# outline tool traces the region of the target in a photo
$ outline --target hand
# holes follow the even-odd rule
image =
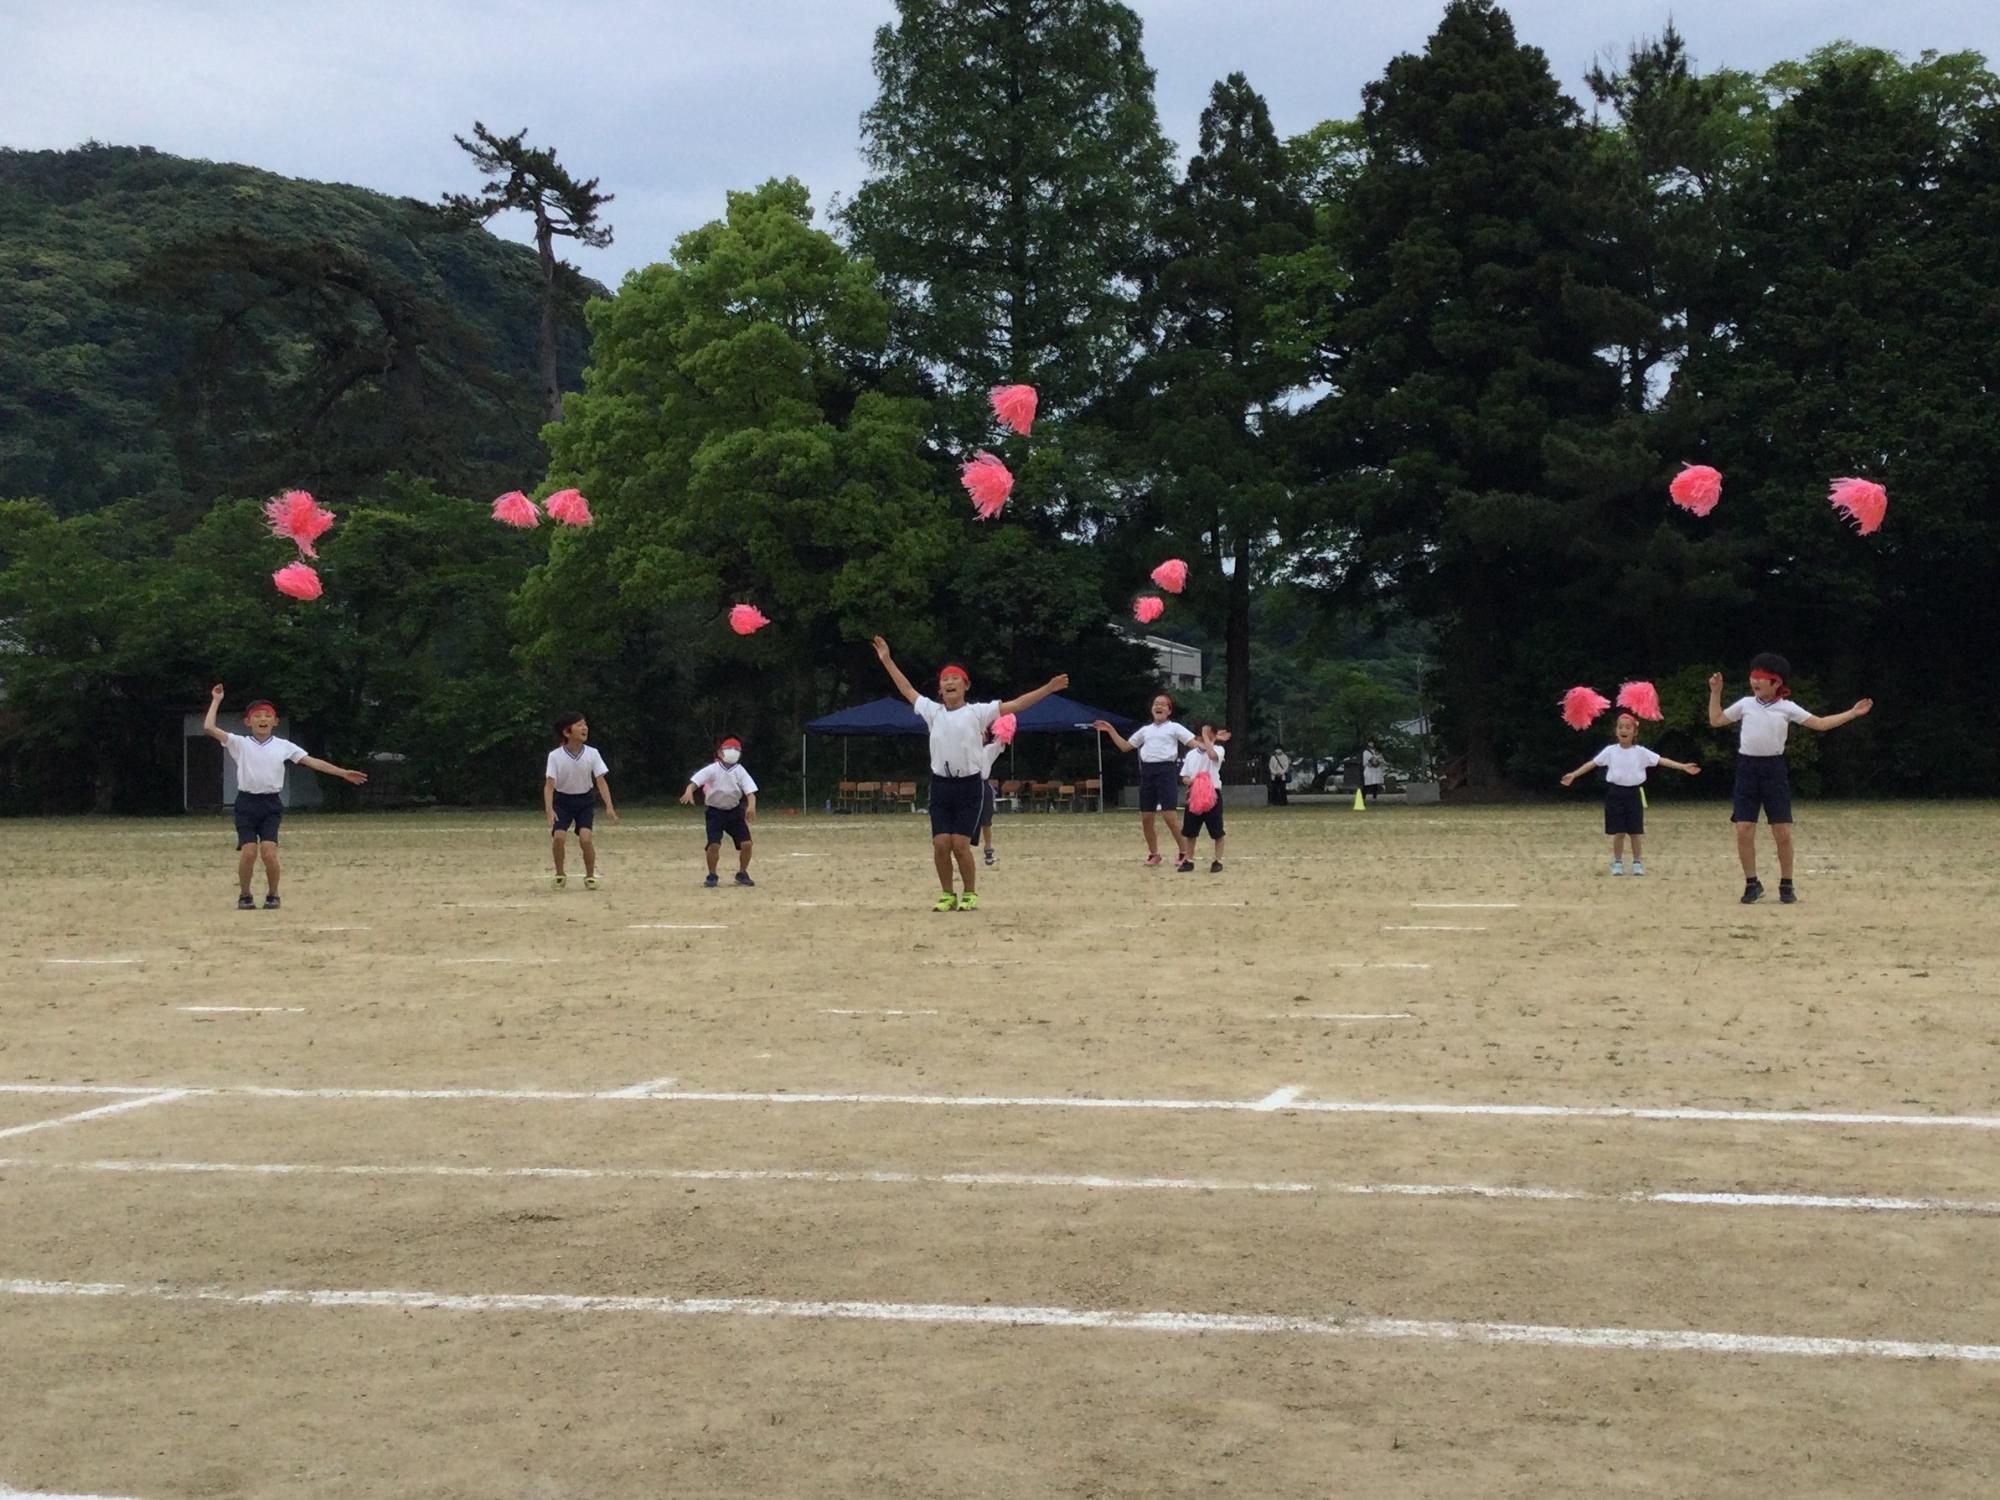
[[[1866,716],[1872,709],[1873,703],[1871,698],[1864,698],[1856,702],[1851,711],[1854,717]]]
[[[1113,726],[1107,721],[1100,719],[1092,721],[1092,727],[1099,732],[1107,733],[1112,732]]]
[[[1711,693],[1718,694],[1722,691],[1724,684],[1724,679],[1722,674],[1718,672],[1711,674],[1708,683]]]
[[[211,701],[219,706],[225,695],[224,684],[218,683],[211,688]]]
[[[1693,763],[1686,763],[1681,768],[1685,774],[1692,776],[1700,775],[1701,767],[1697,764]]]
[[[337,773],[342,779],[353,785],[362,785],[369,779],[365,773],[354,770],[343,770]]]
[[[1563,775],[1560,779],[1561,784],[1565,787],[1572,785],[1577,773],[1572,772]]]
[[[683,792],[678,801],[684,805],[692,805],[694,789],[691,783]]]
[[[1070,681],[1068,673],[1060,673],[1050,679],[1047,685],[1050,692],[1060,692],[1068,688]]]
[[[1213,735],[1214,741],[1219,743],[1226,742],[1231,738],[1231,733],[1226,729],[1218,731],[1215,731]]]
[[[611,823],[615,825],[619,822],[619,815],[615,809],[607,808],[607,815]]]
[[[890,647],[884,638],[878,635],[872,638],[872,646],[879,660],[886,664],[890,659]]]
[[[757,814],[754,807],[746,807],[745,816],[747,822],[756,822]]]

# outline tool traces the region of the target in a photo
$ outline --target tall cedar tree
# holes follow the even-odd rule
[[[877,31],[874,62],[881,94],[862,119],[864,156],[872,174],[844,212],[854,242],[886,279],[899,306],[898,346],[924,364],[944,386],[943,427],[955,446],[990,433],[984,393],[994,384],[1024,382],[1037,386],[1045,416],[1056,420],[1108,392],[1129,361],[1134,290],[1129,278],[1168,180],[1169,145],[1160,133],[1137,14],[1114,0],[898,0],[899,22]]]
[[[469,222],[484,223],[500,213],[516,209],[532,215],[542,278],[537,348],[542,403],[550,422],[561,420],[562,398],[557,375],[558,303],[564,287],[576,295],[582,282],[574,268],[556,258],[554,240],[564,237],[595,249],[612,243],[613,227],[598,223],[598,211],[616,196],[597,193],[598,178],[578,182],[558,163],[554,150],[525,146],[525,129],[503,138],[495,136],[481,122],[475,122],[474,139],[453,137],[488,180],[477,195],[447,194],[442,203],[446,211]]]
[[[1489,0],[1453,0],[1422,55],[1400,55],[1364,93],[1365,160],[1337,226],[1352,282],[1333,324],[1334,392],[1313,412],[1317,458],[1340,479],[1341,517],[1350,534],[1346,581],[1360,592],[1389,593],[1440,628],[1444,693],[1472,785],[1497,780],[1526,704],[1545,688],[1523,646],[1548,634],[1551,592],[1574,594],[1579,579],[1564,552],[1590,538],[1593,516],[1558,497],[1551,455],[1562,454],[1562,484],[1600,506],[1622,477],[1591,452],[1620,398],[1616,371],[1595,352],[1610,341],[1599,300],[1576,295],[1604,279],[1593,262],[1587,143],[1575,104],[1559,91],[1541,50],[1519,44],[1508,16]],[[1643,454],[1625,453],[1623,468],[1651,466]]]
[[[1267,269],[1273,258],[1298,256],[1308,244],[1313,221],[1262,99],[1238,72],[1215,84],[1200,121],[1199,150],[1174,190],[1158,231],[1158,260],[1141,301],[1142,322],[1157,341],[1137,362],[1129,382],[1124,421],[1133,467],[1146,477],[1147,502],[1136,517],[1163,525],[1175,549],[1198,559],[1187,601],[1210,620],[1218,616],[1224,643],[1227,726],[1246,745],[1251,725],[1251,594],[1264,574],[1289,492],[1278,403],[1308,377],[1296,340],[1275,338]],[[1227,763],[1233,780],[1257,779],[1252,755]]]

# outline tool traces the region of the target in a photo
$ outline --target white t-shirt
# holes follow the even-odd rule
[[[1002,754],[1007,750],[1008,746],[997,740],[984,745],[982,752],[982,773],[990,779],[993,768]]]
[[[293,742],[274,736],[260,742],[252,736],[230,734],[225,741],[225,751],[237,765],[237,783],[239,792],[255,794],[283,793],[286,764],[305,760],[307,752]]]
[[[1189,750],[1181,763],[1180,775],[1183,780],[1191,782],[1196,775],[1203,771],[1208,771],[1219,786],[1220,769],[1226,753],[1225,747],[1219,743],[1213,746],[1214,754],[1213,760],[1199,747]]]
[[[1607,769],[1607,782],[1613,786],[1636,787],[1645,783],[1647,769],[1660,763],[1660,755],[1646,747],[1636,744],[1629,747],[1615,743],[1605,746],[1594,758],[1594,764]]]
[[[1386,785],[1386,761],[1378,751],[1365,751],[1362,758],[1363,781],[1365,785]]]
[[[595,747],[586,745],[580,753],[574,753],[560,745],[550,752],[544,777],[553,780],[555,791],[568,795],[592,792],[595,777],[608,774],[608,766]]]
[[[756,793],[759,787],[741,763],[731,766],[713,760],[691,776],[690,783],[702,790],[706,807],[718,810],[729,810],[741,805],[745,797]]]
[[[1179,723],[1171,720],[1163,723],[1147,723],[1126,738],[1138,752],[1141,764],[1160,764],[1175,761],[1180,748],[1193,742],[1195,736]]]
[[[1784,753],[1790,724],[1812,717],[1809,711],[1791,699],[1777,698],[1768,703],[1761,702],[1753,696],[1746,696],[1727,706],[1722,713],[1726,721],[1741,723],[1740,753],[1752,756],[1774,756]]]
[[[964,704],[954,711],[920,693],[913,705],[914,710],[929,728],[930,768],[934,775],[949,777],[983,776],[989,765],[984,757],[985,733],[999,715],[1000,701]]]

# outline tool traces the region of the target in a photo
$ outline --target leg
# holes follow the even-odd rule
[[[267,895],[275,896],[279,893],[280,875],[280,865],[279,846],[274,842],[261,842],[258,851],[261,856],[267,884]]]
[[[719,840],[706,845],[705,854],[707,874],[713,876],[717,873],[720,849]]]
[[[1790,881],[1793,875],[1794,855],[1791,823],[1772,823],[1771,829],[1779,860],[1781,880]]]
[[[1217,836],[1213,841],[1212,857],[1214,863],[1220,863],[1223,857],[1225,841],[1224,836]]]
[[[580,828],[577,832],[577,840],[583,856],[586,877],[594,875],[595,867],[594,839],[590,828]]]
[[[938,834],[933,837],[934,862],[942,893],[950,895],[956,895],[953,879],[953,858],[951,849],[952,835]]]
[[[1634,832],[1631,836],[1631,844],[1634,862],[1642,862],[1642,843],[1643,835]]]
[[[1622,862],[1625,836],[1622,832],[1611,835],[1612,854],[1614,862]]]
[[[1173,838],[1177,851],[1182,851],[1184,847],[1181,819],[1178,811],[1163,810],[1161,816],[1166,823],[1169,831]],[[1191,854],[1187,854],[1183,857],[1192,858]]]
[[[251,895],[251,885],[258,858],[259,845],[255,840],[241,844],[238,853],[238,868],[240,895],[247,896]]]
[[[739,873],[746,873],[752,858],[753,840],[745,839],[737,848]]]
[[[1752,822],[1740,822],[1736,824],[1737,849],[1742,870],[1746,880],[1754,880],[1757,874],[1755,841],[1756,825]]]
[[[949,839],[950,853],[956,863],[964,892],[969,895],[976,891],[976,865],[973,858],[971,840],[962,835],[951,835]]]
[[[1142,816],[1142,829],[1150,857],[1157,857],[1158,853],[1156,827],[1156,813],[1146,811]]]

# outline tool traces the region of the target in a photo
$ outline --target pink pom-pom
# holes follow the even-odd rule
[[[310,600],[319,598],[323,591],[321,580],[314,569],[302,562],[294,562],[276,571],[272,576],[275,586],[283,593],[295,599]]]
[[[991,519],[997,516],[1009,497],[1014,481],[1013,476],[1002,461],[988,451],[980,450],[973,460],[962,466],[962,481],[981,519]]]
[[[1845,477],[1831,480],[1829,499],[1832,506],[1854,522],[1859,533],[1866,536],[1879,529],[1885,517],[1888,498],[1885,489],[1877,483],[1855,477]]]
[[[1617,707],[1629,710],[1639,718],[1654,721],[1662,720],[1663,716],[1657,692],[1653,684],[1643,681],[1629,681],[1621,685],[1616,700]]]
[[[1164,611],[1165,602],[1156,595],[1142,595],[1135,599],[1132,612],[1135,620],[1142,624],[1150,624],[1158,619]]]
[[[991,727],[992,739],[1003,745],[1011,745],[1017,730],[1017,715],[1010,713],[996,717]]]
[[[1688,465],[1670,481],[1670,495],[1673,502],[1697,516],[1707,516],[1719,502],[1722,477],[1717,469],[1703,465]]]
[[[1191,782],[1187,802],[1187,811],[1197,815],[1205,814],[1213,809],[1218,801],[1212,774],[1205,770],[1198,773]]]
[[[1032,386],[1022,384],[993,387],[990,394],[993,411],[998,420],[1019,434],[1029,435],[1036,414],[1038,401],[1037,394]]]
[[[564,489],[551,494],[542,504],[551,519],[570,526],[589,526],[593,520],[586,498],[577,489]]]
[[[759,609],[748,603],[734,605],[729,614],[729,625],[737,635],[747,636],[768,625],[770,621]]]
[[[303,555],[309,557],[318,556],[312,544],[335,523],[336,514],[319,505],[311,494],[304,491],[289,491],[266,502],[264,512],[269,529],[274,536],[294,541]]]
[[[1178,594],[1183,591],[1189,571],[1186,563],[1178,559],[1170,559],[1153,570],[1150,576],[1155,584],[1169,593]]]
[[[494,519],[519,528],[533,528],[539,526],[540,516],[535,504],[519,490],[501,496],[494,502],[492,512]]]
[[[1568,690],[1562,698],[1562,717],[1572,729],[1581,730],[1585,728],[1611,706],[1610,700],[1587,686],[1577,686]]]

